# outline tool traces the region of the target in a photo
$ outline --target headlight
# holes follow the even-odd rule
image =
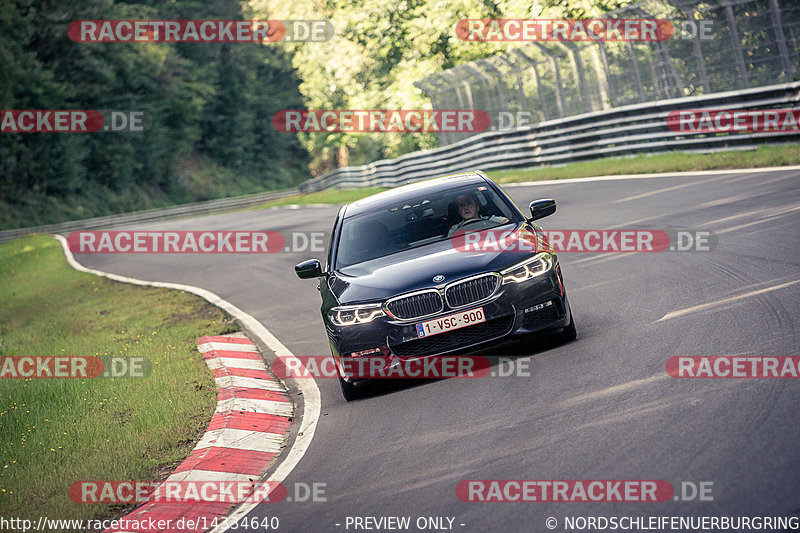
[[[381,308],[381,304],[368,304],[366,305],[343,306],[335,307],[328,311],[328,317],[336,326],[346,326],[358,324],[368,323],[381,316],[386,316]]]
[[[549,271],[552,267],[554,262],[553,255],[543,252],[512,267],[501,272],[503,279],[503,283],[521,283],[542,275]]]

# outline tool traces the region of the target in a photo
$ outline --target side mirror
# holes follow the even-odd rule
[[[310,259],[297,264],[294,268],[298,277],[302,279],[310,279],[320,277],[322,273],[320,261],[316,259]]]
[[[530,202],[529,208],[530,206],[531,216],[530,221],[541,219],[555,213],[556,209],[556,201],[553,199],[541,199]]]

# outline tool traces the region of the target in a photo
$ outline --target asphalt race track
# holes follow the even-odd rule
[[[719,241],[714,251],[646,253],[563,253],[559,256],[578,331],[578,340],[562,346],[544,341],[509,342],[481,353],[511,357],[529,368],[530,375],[443,380],[390,386],[360,401],[345,403],[335,379],[320,379],[322,411],[312,445],[285,482],[292,496],[294,483],[325,483],[325,502],[261,504],[251,515],[279,517],[281,531],[348,531],[346,517],[409,516],[413,532],[419,517],[450,517],[455,531],[547,531],[545,519],[554,517],[561,532],[565,516],[800,516],[800,379],[673,379],[664,370],[669,357],[683,355],[799,355],[800,297],[800,170],[541,184],[506,188],[523,210],[532,199],[553,197],[558,201],[558,213],[540,222],[547,229],[644,229],[712,231]],[[324,253],[278,253],[257,255],[165,254],[75,254],[82,265],[141,279],[182,283],[209,289],[257,318],[296,355],[328,355],[315,281],[297,279],[292,265],[311,256],[324,260]],[[713,482],[712,501],[645,503],[462,503],[455,494],[459,481],[472,479],[585,480],[667,480],[679,490],[682,482]],[[128,229],[324,231],[328,236],[337,207],[245,211],[134,227]]]

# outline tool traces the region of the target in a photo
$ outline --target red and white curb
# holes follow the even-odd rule
[[[247,337],[229,336],[214,336],[197,338],[198,349],[213,374],[218,390],[217,408],[205,433],[187,459],[180,464],[165,482],[257,482],[263,477],[270,462],[282,450],[293,415],[293,406],[282,383],[269,372],[256,346]],[[146,526],[141,529],[106,529],[105,532],[152,532],[147,523],[172,524],[162,531],[204,531],[227,516],[243,500],[231,502],[147,503],[119,519],[122,524],[137,523]]]
[[[88,268],[76,261],[65,238],[60,235],[55,235],[70,266],[77,270],[117,281],[136,285],[160,287],[184,291],[198,295],[233,316],[247,331],[252,336],[274,353],[274,357],[286,360],[296,359],[293,353],[270,332],[261,322],[211,291],[195,286],[167,282],[147,281]],[[236,475],[248,481],[283,482],[301,460],[312,442],[321,410],[320,392],[314,380],[297,380],[293,385],[302,399],[302,417],[292,419],[299,424],[298,430],[290,447],[280,461],[271,467],[272,473],[265,479],[259,479],[253,474],[241,472]],[[255,427],[273,427],[269,416],[281,416],[268,413],[256,413],[249,409],[246,417],[235,409],[246,404],[246,392],[242,390],[242,397],[236,394],[238,388],[249,389],[253,387],[236,387],[243,382],[239,378],[247,376],[232,376],[229,372],[227,381],[219,392],[222,402],[233,400],[223,404],[213,418],[209,429],[241,429],[242,425],[251,430],[260,416],[267,424]],[[213,528],[212,533],[222,533],[229,530],[257,506],[258,502],[244,502],[231,511],[229,504],[213,504],[220,517],[228,516],[229,521],[223,521]],[[227,464],[239,465],[238,455],[245,457],[251,453],[246,450],[231,451]],[[215,477],[209,480],[235,481],[231,473],[210,471]],[[218,359],[234,359],[226,355],[221,358],[214,348],[214,342],[205,337],[203,344],[209,344]],[[204,459],[211,461],[214,457],[216,446],[209,446]],[[238,350],[220,350],[220,352],[240,352],[240,356],[248,351],[240,346]],[[202,504],[204,514],[212,511],[212,505]],[[231,342],[225,341],[226,344],[248,344],[240,340]],[[279,391],[267,391],[267,400],[278,402],[268,394]],[[194,470],[186,470],[184,475],[188,476]],[[219,377],[224,380],[226,375]]]

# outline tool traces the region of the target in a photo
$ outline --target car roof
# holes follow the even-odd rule
[[[344,219],[355,215],[389,206],[407,200],[417,198],[422,195],[449,190],[461,186],[485,184],[487,179],[484,175],[476,171],[430,179],[398,187],[360,199],[345,206]]]

